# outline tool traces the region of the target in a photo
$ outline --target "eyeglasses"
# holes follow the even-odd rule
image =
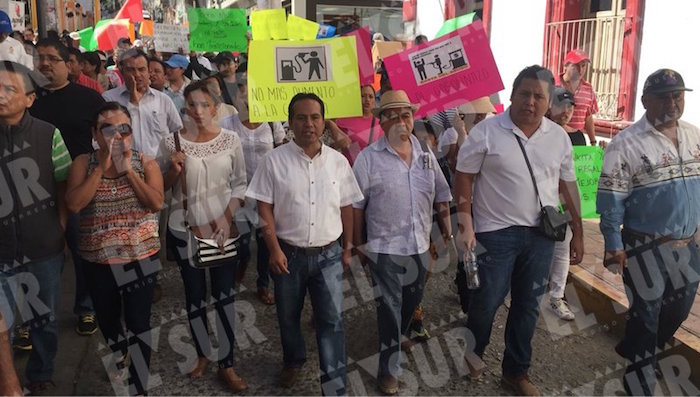
[[[127,136],[132,134],[132,127],[128,124],[121,124],[115,125],[107,124],[103,124],[99,129],[102,134],[109,138],[113,137],[118,132],[122,137]]]
[[[385,112],[380,115],[380,122],[395,121],[397,121],[399,118],[405,121],[409,121],[412,117],[412,113],[407,111],[405,112],[400,112],[402,113],[394,112]]]
[[[47,62],[52,64],[56,64],[60,62],[65,62],[62,58],[54,56],[48,55],[39,55],[39,61],[42,62]]]

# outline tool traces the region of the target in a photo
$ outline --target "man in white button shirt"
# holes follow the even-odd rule
[[[580,263],[583,253],[582,227],[579,209],[580,203],[574,170],[570,140],[563,129],[543,116],[550,106],[555,81],[550,71],[539,66],[525,68],[516,78],[511,95],[511,105],[506,112],[480,122],[473,128],[459,151],[456,180],[456,192],[458,208],[458,249],[477,249],[481,287],[471,291],[467,325],[475,340],[474,354],[481,358],[489,342],[494,316],[510,289],[512,299],[505,332],[505,349],[502,366],[504,383],[510,385],[518,395],[539,395],[539,389],[527,378],[532,355],[531,343],[539,313],[539,302],[545,293],[555,243],[538,230],[541,208],[523,152],[527,153],[537,185],[541,205],[558,207],[560,195],[565,209],[570,215],[573,237],[571,242],[572,264]],[[485,366],[481,360],[469,360],[470,378],[479,378]]]
[[[165,136],[181,129],[183,125],[177,109],[171,99],[165,94],[149,87],[150,81],[147,55],[141,51],[132,48],[124,52],[119,59],[119,70],[125,78],[125,84],[105,92],[102,96],[108,101],[116,101],[128,109],[132,117],[133,139],[133,148],[147,155],[156,156],[161,139]]]
[[[275,300],[280,328],[284,363],[279,383],[284,387],[291,387],[295,382],[306,359],[305,346],[300,324],[301,313],[307,288],[312,301],[319,354],[322,391],[324,395],[346,395],[345,340],[342,318],[342,272],[350,266],[353,221],[352,204],[364,198],[346,158],[320,141],[325,126],[323,101],[315,94],[301,93],[294,96],[289,105],[288,120],[295,137],[294,141],[279,147],[266,156],[259,165],[251,181],[246,196],[257,200],[263,236],[270,253],[269,263],[275,285]],[[342,233],[345,237],[342,249],[337,241]]]
[[[32,57],[26,52],[23,44],[19,41],[11,37],[12,29],[10,17],[6,12],[0,10],[0,60],[4,60],[11,61],[22,64],[31,70],[34,70],[34,62]]]

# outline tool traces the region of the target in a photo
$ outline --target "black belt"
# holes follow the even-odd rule
[[[672,242],[672,246],[675,248],[686,246],[694,239],[694,234],[687,238],[681,239],[676,239],[670,236],[657,236],[641,232],[636,231],[628,228],[623,228],[622,234],[642,241],[651,244],[660,245],[664,244],[668,242]]]
[[[289,244],[282,240],[278,238],[279,244],[283,251],[288,251],[294,254],[302,254],[305,256],[313,256],[321,254],[333,246],[337,241],[333,241],[325,246],[313,247],[299,247]]]

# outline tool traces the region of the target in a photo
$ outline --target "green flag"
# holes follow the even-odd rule
[[[94,51],[97,47],[96,40],[93,44],[93,40],[94,27],[88,27],[77,32],[80,36],[81,46],[88,51]]]
[[[435,36],[437,38],[447,34],[467,25],[468,25],[475,21],[473,20],[477,13],[473,12],[472,13],[463,15],[458,17],[447,20],[443,24]]]

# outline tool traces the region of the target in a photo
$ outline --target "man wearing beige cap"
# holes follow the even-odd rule
[[[414,113],[419,106],[411,103],[404,91],[396,90],[383,93],[378,108],[373,109],[373,114],[378,118],[385,135],[360,153],[355,162],[353,169],[364,198],[354,204],[354,244],[362,250],[361,260],[369,266],[375,288],[375,300],[377,304],[377,322],[379,338],[379,357],[378,380],[380,390],[386,394],[392,395],[398,393],[398,377],[401,369],[400,364],[401,339],[408,331],[413,312],[422,299],[426,274],[430,261],[429,249],[433,207],[438,209],[445,225],[443,239],[448,240],[452,238],[449,214],[450,189],[433,153],[412,134],[414,123]]]

